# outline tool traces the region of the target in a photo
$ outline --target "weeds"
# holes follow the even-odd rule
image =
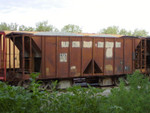
[[[16,87],[8,85],[2,82],[0,82],[0,113],[149,113],[150,111],[149,105],[150,103],[150,84],[148,78],[143,76],[143,75],[138,72],[136,72],[132,75],[128,75],[127,79],[129,83],[129,86],[125,86],[125,85],[124,81],[121,81],[119,87],[117,88],[113,88],[108,96],[103,96],[101,95],[104,90],[92,87],[86,88],[81,88],[80,86],[76,86],[69,88],[64,92],[60,92],[55,90],[56,86],[57,86],[57,82],[54,82],[52,92],[41,91],[37,88],[41,85],[35,80],[38,76],[38,74],[32,74],[31,77],[31,83],[28,90],[18,86]]]

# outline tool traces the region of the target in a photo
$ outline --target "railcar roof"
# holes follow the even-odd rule
[[[5,33],[5,35],[6,35],[12,32],[13,31],[0,31],[0,33]]]
[[[21,35],[25,34],[26,35],[41,36],[72,36],[79,37],[84,36],[89,37],[93,37],[108,38],[138,38],[140,37],[128,36],[119,35],[111,34],[105,34],[91,33],[73,33],[59,32],[39,32],[25,31],[0,31],[0,33],[4,33],[8,36],[10,36],[12,34],[17,35]],[[148,38],[150,38],[149,36]]]
[[[110,38],[108,37],[113,38],[118,38],[122,36],[123,35],[117,35],[105,34],[101,34],[87,33],[71,33],[57,32],[38,32],[33,34],[36,36],[78,36],[76,37],[81,36],[94,37],[107,37]]]
[[[58,32],[38,32],[33,34],[36,36],[83,36],[83,35],[72,33]]]
[[[12,35],[10,34],[17,35],[23,35],[24,34],[31,35],[36,32],[24,31],[0,31],[0,33],[5,33],[5,35],[9,37],[10,36]]]
[[[124,36],[122,35],[109,34],[105,34],[95,33],[81,33],[82,35],[87,36],[102,37],[116,37],[114,38],[119,37]]]

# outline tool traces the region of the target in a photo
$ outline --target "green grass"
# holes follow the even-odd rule
[[[64,92],[60,92],[54,89],[53,90],[52,92],[43,91],[39,91],[38,87],[41,85],[35,81],[35,80],[38,75],[39,74],[32,74],[31,77],[31,83],[29,89],[25,89],[22,87],[16,86],[18,87],[7,85],[6,83],[0,82],[0,113],[149,113],[150,111],[150,86],[149,79],[138,72],[136,72],[132,75],[128,75],[127,80],[128,78],[129,86],[126,87],[124,82],[122,81],[121,80],[119,88],[113,88],[108,96],[102,96],[101,94],[104,90],[97,88],[92,87],[86,88],[81,88],[80,86],[76,86],[69,88]]]

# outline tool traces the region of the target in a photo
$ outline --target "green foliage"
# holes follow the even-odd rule
[[[146,37],[148,34],[148,32],[144,30],[134,29],[136,30],[134,30],[132,35],[135,36],[141,36]]]
[[[120,31],[119,29],[119,34],[122,35],[128,36],[132,36],[132,32],[130,31],[124,30],[126,29],[121,29]]]
[[[128,31],[124,29],[119,29],[119,27],[117,26],[112,26],[105,28],[100,31],[99,33],[108,34],[115,34],[129,36],[140,36],[144,37],[148,36],[148,32],[144,30],[135,29],[132,33],[132,31]]]
[[[0,26],[0,30],[10,30],[9,25],[8,27],[7,23],[3,22],[1,22]]]
[[[34,31],[43,32],[41,31],[46,32],[46,31],[53,32],[59,32],[59,30],[55,27],[52,25],[48,24],[48,21],[44,21],[36,23],[36,27],[35,28],[30,26],[29,27],[24,25],[17,26],[19,25],[16,23],[12,23],[8,24],[5,22],[1,22],[0,25],[0,30],[3,31],[1,30],[17,31]],[[128,36],[139,36],[144,37],[148,36],[148,32],[142,29],[136,29],[133,31],[128,31],[125,29],[119,29],[119,27],[117,26],[109,26],[109,27],[102,29],[101,29],[99,33],[108,34],[116,34]],[[61,32],[79,33],[82,33],[82,29],[77,25],[70,24],[66,25],[61,29]]]
[[[20,27],[19,25],[19,31],[34,31],[34,28],[32,27],[26,27],[25,25],[21,25]]]
[[[58,94],[54,93],[51,94],[55,96],[51,96],[54,97],[50,99],[51,101],[50,106],[51,106],[49,110],[51,110],[48,112],[53,113],[82,113],[80,112],[85,113],[94,113],[98,112],[98,110],[97,108],[100,104],[100,99],[101,97],[100,92],[102,92],[102,90],[97,88],[91,88],[93,87],[87,88],[82,88],[79,86],[73,86],[75,87],[68,88],[66,92],[56,93]]]
[[[48,21],[44,21],[42,22],[38,22],[36,25],[36,31],[45,31],[58,32],[59,30],[53,26],[52,25],[48,25]]]
[[[51,91],[56,91],[58,83],[57,79],[56,81],[52,81],[51,87]]]
[[[61,30],[63,32],[77,33],[81,33],[82,31],[82,30],[78,25],[68,24],[69,25],[65,25]]]
[[[29,88],[32,92],[33,90],[33,95],[35,95],[39,93],[39,86],[40,88],[39,80],[37,83],[36,80],[40,74],[41,73],[31,73],[30,75],[31,79],[30,77],[31,84],[30,82]]]
[[[88,86],[88,88],[81,88],[80,86],[76,86],[66,89],[66,91],[60,91],[54,90],[51,92],[41,91],[37,89],[40,84],[36,82],[36,78],[38,77],[39,73],[32,73],[31,76],[31,81],[30,88],[26,90],[24,88],[20,87],[9,86],[2,82],[0,82],[0,112],[3,113],[149,113],[150,111],[149,105],[150,103],[150,86],[149,79],[137,71],[132,75],[128,75],[127,79],[129,83],[129,86],[125,86],[125,84],[123,80],[120,81],[120,84],[118,88],[113,88],[108,96],[103,96],[102,94],[104,90],[101,89]],[[57,82],[52,83],[56,86]]]
[[[17,31],[18,25],[17,23],[12,23],[8,25],[11,31]]]
[[[100,33],[107,34],[119,34],[119,27],[115,26],[112,26],[105,28],[100,31]]]
[[[1,22],[0,25],[0,30],[8,30],[17,31],[18,24],[14,23],[8,24],[4,22]]]
[[[148,106],[150,104],[150,100],[147,98],[150,98],[150,84],[148,78],[146,78],[141,74],[137,71],[132,75],[128,75],[128,79],[129,85],[128,87],[125,87],[125,84],[122,80],[119,87],[119,88],[112,89],[112,91],[110,95],[109,96],[108,101],[112,103],[112,104],[108,106],[112,106],[113,109],[111,109],[112,111],[110,112],[114,112],[116,113],[116,110],[119,113],[146,113],[150,112],[150,110]],[[116,106],[120,108],[119,110],[114,107],[115,106]]]

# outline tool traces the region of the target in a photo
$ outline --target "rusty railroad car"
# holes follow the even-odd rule
[[[11,81],[16,80],[29,80],[29,74],[33,72],[41,72],[39,79],[49,82],[49,80],[56,80],[62,81],[67,84],[72,84],[74,80],[78,80],[80,78],[85,78],[81,80],[84,80],[93,83],[93,81],[101,85],[108,85],[115,84],[119,77],[128,74],[132,74],[135,70],[139,70],[145,74],[149,74],[150,64],[150,42],[149,38],[142,38],[127,36],[110,35],[94,34],[92,35],[60,33],[40,32],[8,32],[0,31],[0,41],[1,45],[0,50],[0,61],[1,63],[0,68],[1,70],[0,79]]]

